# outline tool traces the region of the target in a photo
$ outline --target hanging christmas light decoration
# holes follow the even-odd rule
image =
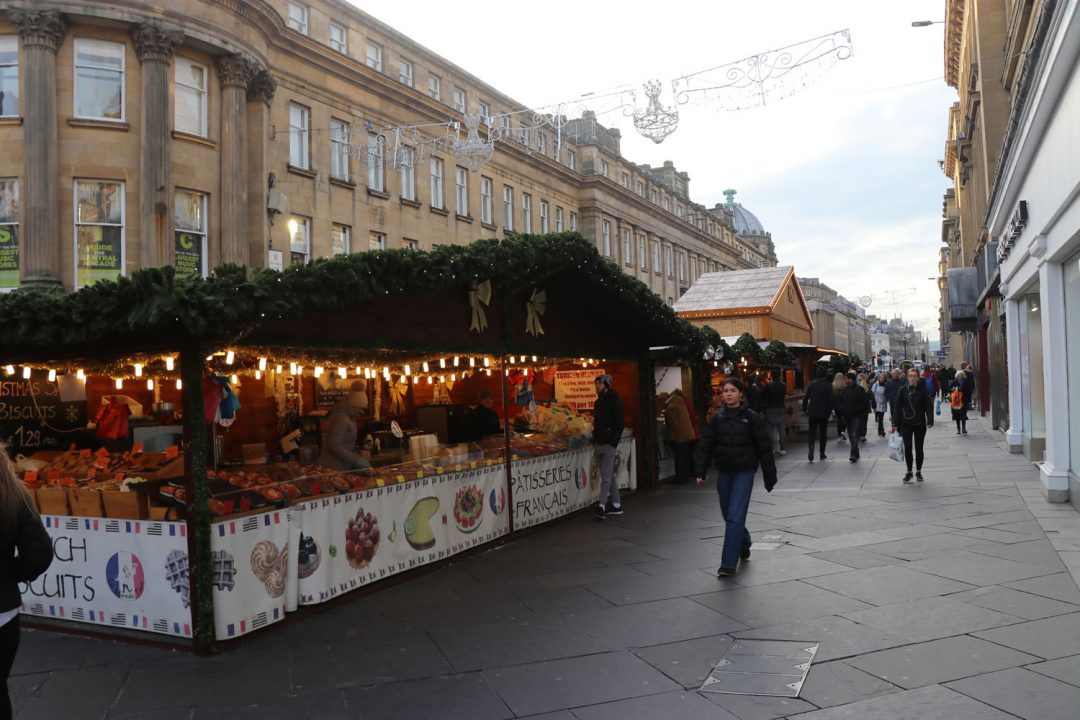
[[[679,116],[676,108],[663,106],[660,102],[661,84],[656,80],[650,80],[643,85],[648,101],[646,109],[634,112],[633,117],[634,126],[640,134],[658,144],[662,142],[678,128]]]

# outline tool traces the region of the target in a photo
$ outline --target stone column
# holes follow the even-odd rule
[[[243,55],[230,55],[219,59],[217,65],[222,92],[220,160],[220,244],[219,263],[249,264],[248,244],[245,230],[248,184],[246,142],[247,120],[247,89],[258,68],[253,61]]]
[[[56,65],[56,54],[66,30],[66,21],[61,13],[51,10],[12,10],[8,14],[16,25],[22,44],[25,63],[24,106],[24,185],[22,193],[25,210],[23,218],[23,239],[20,244],[20,263],[22,270],[22,285],[28,289],[62,291],[60,261],[58,169],[57,149],[58,145]]]
[[[171,241],[173,221],[172,213],[173,193],[171,178],[169,78],[168,72],[175,49],[183,41],[183,32],[166,29],[155,23],[145,22],[135,26],[132,33],[136,53],[141,65],[142,82],[139,205],[140,267],[146,268],[173,264],[175,247]]]
[[[268,181],[267,146],[270,123],[270,107],[276,88],[276,82],[268,70],[262,69],[255,74],[247,91],[247,156],[248,190],[246,206],[246,229],[249,263],[254,267],[264,267],[268,265],[269,236],[269,217],[266,207],[267,194],[270,190]]]
[[[1070,418],[1068,392],[1064,391],[1069,382],[1067,356],[1064,350],[1067,329],[1064,304],[1065,288],[1063,265],[1042,260],[1039,270],[1042,330],[1046,443],[1043,462],[1039,464],[1044,496],[1050,503],[1069,502],[1070,440],[1069,436]]]
[[[1010,426],[1006,433],[1006,438],[1009,452],[1013,454],[1023,453],[1023,434],[1025,430],[1023,423],[1023,401],[1021,383],[1021,341],[1020,324],[1023,320],[1020,308],[1020,298],[1003,298],[1005,306],[1007,370],[1010,376],[1007,389],[1009,422]]]

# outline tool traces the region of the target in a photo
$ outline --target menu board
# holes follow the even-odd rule
[[[87,411],[84,382],[70,376],[61,376],[49,383],[46,373],[35,371],[28,380],[18,375],[0,379],[0,441],[6,443],[11,454],[27,454],[46,449],[65,449],[71,444],[74,432],[87,426]]]
[[[585,410],[592,410],[597,396],[595,386],[595,377],[607,373],[602,367],[578,370],[560,371],[556,372],[555,381],[555,393],[557,403],[578,411]]]

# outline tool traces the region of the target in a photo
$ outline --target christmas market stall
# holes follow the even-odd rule
[[[636,459],[655,456],[652,346],[679,347],[700,358],[704,337],[640,284],[601,258],[592,244],[575,234],[486,241],[424,253],[401,250],[340,256],[279,272],[223,267],[207,278],[177,278],[170,269],[141,271],[64,296],[24,293],[0,297],[0,427],[55,539],[58,563],[24,593],[24,613],[192,638],[200,648],[269,625],[301,605],[312,605],[592,505],[600,489],[592,452],[590,415],[596,375],[609,375],[623,402],[627,430],[618,442],[617,478],[628,489],[656,482],[655,466]]]

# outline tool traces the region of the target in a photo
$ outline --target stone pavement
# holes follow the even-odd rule
[[[756,541],[751,558],[732,579],[716,579],[723,528],[713,488],[674,486],[628,499],[626,515],[599,522],[583,514],[380,592],[292,621],[203,659],[164,649],[40,631],[26,632],[10,683],[19,720],[103,718],[130,720],[336,718],[619,720],[901,719],[994,720],[999,718],[1076,719],[1080,711],[1080,513],[1043,502],[1036,470],[1020,456],[1006,454],[1000,436],[973,419],[970,436],[959,436],[943,422],[927,435],[926,483],[901,485],[902,467],[886,458],[885,441],[873,438],[858,464],[848,464],[846,448],[830,442],[830,460],[808,464],[800,442],[780,463],[780,483],[772,495],[756,488],[748,524]],[[697,692],[713,665],[738,638],[804,641],[821,645],[798,699]]]

